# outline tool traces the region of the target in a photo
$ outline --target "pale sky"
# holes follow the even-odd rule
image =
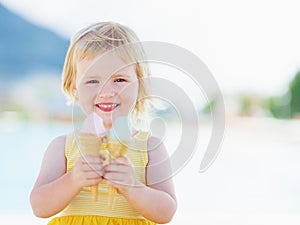
[[[54,0],[50,1],[30,0],[1,0],[0,2],[34,22],[49,28],[68,38],[81,27],[96,21],[112,21],[119,22],[132,28],[138,35],[142,41],[163,41],[178,45],[196,54],[208,67],[214,76],[222,90],[228,92],[233,92],[247,91],[267,94],[279,94],[284,92],[290,80],[300,68],[300,31],[299,26],[300,16],[299,9],[300,3],[296,0],[285,0],[279,1],[273,0],[230,0],[226,1],[218,0],[205,1],[201,0],[166,0],[160,1],[156,0],[148,1],[133,0],[121,1],[98,1],[94,0],[64,1]]]

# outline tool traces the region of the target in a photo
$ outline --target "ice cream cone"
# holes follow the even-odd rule
[[[80,149],[84,155],[92,156],[96,156],[96,157],[100,156],[101,140],[96,135],[87,133],[79,133],[78,136],[79,141],[80,145]],[[96,202],[98,199],[98,184],[97,184],[90,186],[90,188],[92,196],[93,201]]]
[[[112,141],[111,139],[108,143],[108,149],[112,158],[116,158],[124,156],[127,152],[127,149],[126,145],[123,144],[118,141]]]
[[[119,142],[120,141],[110,139],[107,146],[110,154],[112,158],[116,158],[124,156],[127,152],[127,147]],[[114,187],[110,186],[108,188],[108,199],[109,207],[112,209],[114,206],[114,202],[116,194],[117,196],[117,191]]]

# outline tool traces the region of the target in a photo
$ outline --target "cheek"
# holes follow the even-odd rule
[[[85,98],[86,100],[91,99],[99,92],[99,87],[97,86],[89,86],[83,85],[78,88],[78,97],[81,97],[83,99]]]
[[[123,92],[125,93],[123,94],[127,96],[127,98],[131,98],[136,99],[138,95],[138,89],[139,91],[138,85],[134,84],[135,85],[127,85],[129,86],[125,88]]]
[[[87,99],[88,101],[89,95],[87,91],[85,91],[81,90],[83,89],[78,89],[77,95],[78,97],[79,102],[83,102],[82,103],[86,102]]]
[[[93,89],[83,88],[79,88],[77,92],[77,101],[80,106],[85,113],[91,113],[93,111],[94,103],[94,98]]]
[[[133,104],[134,103],[137,101],[138,93],[138,85],[132,84],[134,85],[129,85],[123,89],[121,93],[121,97],[129,103]]]

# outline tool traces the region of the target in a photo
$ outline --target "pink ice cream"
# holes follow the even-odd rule
[[[96,135],[97,137],[101,137],[106,136],[106,132],[105,127],[104,127],[102,118],[95,113],[91,113],[93,114],[89,114],[84,121],[83,124],[81,131],[81,132],[86,133],[88,133]]]

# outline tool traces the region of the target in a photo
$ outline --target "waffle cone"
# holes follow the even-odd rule
[[[78,136],[80,148],[82,154],[90,156],[96,156],[96,157],[100,156],[101,140],[95,135],[87,133],[79,133]],[[98,199],[98,184],[94,184],[96,185],[91,185],[90,188],[92,196],[93,201],[96,202]]]
[[[112,158],[116,158],[124,156],[127,152],[127,147],[119,142],[118,141],[114,141],[110,140],[108,143],[108,150]],[[117,196],[117,191],[114,187],[110,186],[108,188],[108,201],[109,207],[112,209],[114,206],[114,202],[116,194]]]
[[[116,158],[124,156],[127,152],[127,147],[124,145],[120,143],[116,142],[110,143],[109,141],[108,146],[108,148],[111,156],[113,157],[111,158]]]
[[[103,162],[103,166],[108,165],[110,163],[110,159],[111,157],[109,152],[108,149],[102,148],[100,151],[100,156],[104,157],[105,159]]]
[[[113,209],[114,208],[115,196],[117,195],[117,191],[113,186],[109,186],[108,189],[108,202],[110,209]]]

